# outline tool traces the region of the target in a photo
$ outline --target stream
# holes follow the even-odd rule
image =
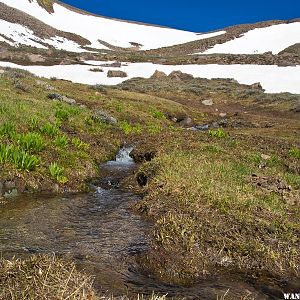
[[[120,150],[115,160],[101,165],[102,178],[93,182],[94,192],[64,196],[53,196],[23,195],[0,204],[0,255],[9,258],[13,256],[22,257],[32,254],[43,253],[53,253],[70,257],[75,260],[79,268],[85,270],[95,276],[94,286],[97,291],[112,293],[116,296],[124,294],[139,293],[151,294],[153,291],[175,297],[185,297],[185,299],[214,299],[230,290],[230,296],[239,299],[241,295],[248,295],[247,299],[281,299],[274,296],[275,292],[265,287],[254,287],[250,283],[238,282],[231,279],[205,280],[191,287],[184,287],[164,285],[155,280],[152,276],[143,274],[135,263],[135,255],[146,251],[148,246],[148,235],[151,225],[139,215],[134,213],[129,207],[134,203],[140,200],[139,196],[133,194],[121,188],[119,182],[134,172],[136,165],[129,155],[132,148],[128,147]]]

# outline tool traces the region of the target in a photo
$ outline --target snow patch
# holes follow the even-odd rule
[[[7,38],[0,37],[0,41],[3,41],[14,47],[18,47],[21,45],[29,46],[44,49],[48,49],[44,44],[50,45],[57,49],[62,50],[73,52],[86,52],[86,50],[82,49],[79,44],[78,44],[63,37],[53,37],[49,39],[42,39],[36,36],[33,31],[24,26],[15,23],[11,23],[0,19],[1,34]]]
[[[276,93],[287,92],[300,94],[300,66],[294,67],[280,67],[273,65],[182,65],[161,65],[149,63],[123,63],[119,70],[126,72],[128,76],[127,78],[111,78],[107,77],[107,73],[110,67],[102,67],[104,72],[90,72],[91,65],[65,65],[43,66],[21,66],[16,64],[5,62],[0,62],[0,66],[19,68],[29,71],[38,76],[48,78],[55,77],[61,79],[69,80],[77,83],[90,84],[116,85],[130,78],[138,77],[149,78],[156,70],[164,72],[168,74],[175,70],[179,70],[183,72],[191,74],[195,77],[211,79],[214,78],[233,78],[242,84],[246,84],[250,85],[259,81],[267,93]],[[104,64],[108,62],[97,62],[97,64]]]
[[[270,51],[274,54],[277,54],[288,47],[300,42],[300,22],[295,22],[288,24],[283,24],[275,25],[263,28],[257,28],[249,31],[240,37],[222,44],[217,44],[212,48],[205,51],[197,54],[262,54]]]

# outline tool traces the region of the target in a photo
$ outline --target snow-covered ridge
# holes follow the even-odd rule
[[[300,22],[294,22],[292,23],[275,25],[263,28],[257,28],[249,31],[240,37],[222,44],[217,44],[212,48],[202,53],[196,53],[199,54],[262,54],[270,51],[274,54],[277,54],[288,47],[300,42]]]
[[[57,49],[62,50],[73,52],[84,52],[80,45],[63,37],[58,37],[58,36],[46,39],[42,39],[36,36],[33,31],[19,24],[13,23],[8,22],[0,19],[0,32],[2,36],[0,36],[0,40],[7,43],[12,46],[17,47],[23,45],[45,49],[49,49],[44,45],[47,44]]]
[[[126,72],[128,76],[127,78],[111,78],[107,77],[107,73],[112,67],[102,67],[104,72],[91,72],[92,65],[100,65],[110,63],[108,62],[102,62],[88,61],[89,65],[66,65],[44,66],[22,66],[6,62],[0,62],[0,66],[4,66],[24,69],[29,71],[38,76],[48,78],[55,77],[61,79],[70,80],[74,82],[88,84],[93,84],[116,85],[130,78],[139,77],[149,78],[156,70],[162,71],[168,74],[175,70],[177,70],[194,75],[195,77],[211,79],[214,78],[232,78],[243,84],[253,84],[259,81],[266,92],[273,93],[289,92],[291,93],[300,94],[300,66],[294,67],[280,67],[273,65],[173,65],[163,65],[148,63],[123,63],[119,70]]]
[[[46,24],[61,31],[73,33],[83,37],[91,42],[90,47],[97,49],[103,49],[107,48],[100,42],[103,41],[112,45],[125,48],[132,47],[132,43],[141,44],[140,49],[144,50],[153,49],[175,45],[216,36],[226,33],[222,31],[199,35],[195,33],[172,29],[125,22],[86,14],[82,14],[57,3],[53,3],[54,13],[50,14],[38,4],[36,0],[30,2],[27,0],[0,0],[3,3],[9,6],[20,10],[40,20]]]

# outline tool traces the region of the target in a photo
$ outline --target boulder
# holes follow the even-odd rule
[[[174,71],[172,72],[167,76],[170,78],[170,79],[178,81],[182,81],[194,79],[194,77],[190,74],[184,73],[180,71]]]
[[[263,89],[260,82],[258,82],[253,84],[252,83],[251,88],[255,89],[259,89],[262,90]]]
[[[104,123],[111,125],[116,125],[117,123],[117,119],[113,117],[107,112],[103,110],[96,110],[92,116],[92,120],[95,122]]]
[[[107,77],[119,77],[124,78],[128,76],[127,73],[123,71],[109,70],[107,74]]]
[[[168,76],[163,72],[156,70],[152,76],[151,75],[151,79],[156,79],[167,78]]]

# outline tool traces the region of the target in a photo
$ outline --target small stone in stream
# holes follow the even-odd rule
[[[214,103],[212,99],[206,99],[208,100],[204,100],[203,99],[202,104],[208,106],[212,106]]]
[[[219,116],[223,118],[227,116],[227,113],[220,113]]]
[[[101,110],[96,110],[92,116],[92,119],[96,122],[105,123],[111,125],[116,125],[117,123],[117,119],[111,116],[108,112]]]

